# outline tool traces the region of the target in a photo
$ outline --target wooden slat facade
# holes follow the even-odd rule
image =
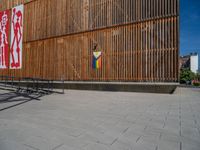
[[[61,79],[75,81],[89,80],[102,81],[140,81],[173,82],[177,82],[179,78],[178,55],[179,57],[179,0],[31,0],[1,0],[0,10],[9,9],[21,3],[25,3],[24,22],[23,57],[23,68],[20,70],[0,70],[0,74],[4,75],[26,77],[33,77],[57,80]],[[102,56],[103,60],[101,69],[97,70],[92,69],[92,55],[95,45],[103,52]]]

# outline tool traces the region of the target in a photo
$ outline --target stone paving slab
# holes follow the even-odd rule
[[[129,93],[119,92],[108,92],[86,91],[80,91],[66,90],[64,95],[60,94],[55,94],[41,97],[39,100],[29,97],[20,96],[8,91],[0,90],[0,150],[200,150],[200,89],[182,88],[178,88],[173,95],[163,94]]]

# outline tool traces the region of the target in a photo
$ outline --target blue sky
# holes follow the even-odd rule
[[[200,0],[180,0],[180,40],[180,49],[181,55],[190,54],[188,53],[193,52],[197,51],[200,56]]]

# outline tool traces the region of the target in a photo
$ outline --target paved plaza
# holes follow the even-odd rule
[[[0,150],[200,150],[200,89],[178,88],[173,95],[165,94],[128,93],[124,92],[108,92],[86,91],[80,91],[66,90],[64,95],[60,94],[56,94],[40,97],[36,99],[32,96],[22,96],[10,91],[6,91],[0,90]]]

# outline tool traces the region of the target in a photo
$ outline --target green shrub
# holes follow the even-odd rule
[[[198,87],[199,85],[200,87],[200,82],[194,82],[193,85]]]
[[[189,68],[184,68],[186,69],[181,69],[180,76],[180,82],[182,83],[186,83],[190,82],[191,84],[191,81],[195,79],[195,73],[191,72]]]

